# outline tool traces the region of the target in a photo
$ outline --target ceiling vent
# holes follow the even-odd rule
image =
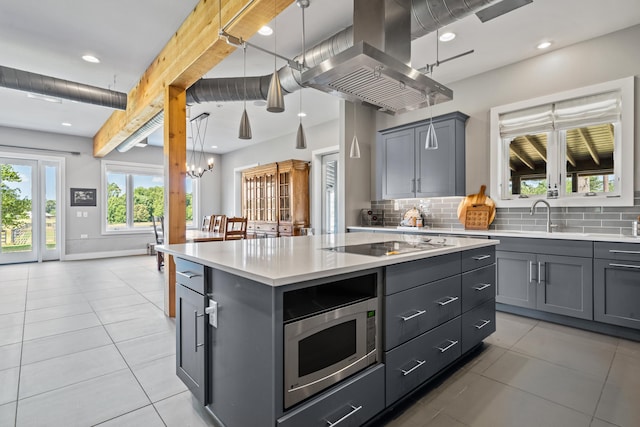
[[[303,85],[312,87],[354,102],[371,104],[390,114],[401,113],[448,101],[453,98],[452,90],[438,83],[410,66],[411,44],[411,0],[354,0],[354,45],[348,49],[303,72],[301,77]]]

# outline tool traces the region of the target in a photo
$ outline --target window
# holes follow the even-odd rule
[[[603,84],[491,109],[491,191],[499,206],[529,206],[534,198],[553,199],[556,206],[628,206],[633,205],[633,131],[634,127],[633,96],[633,77]]]
[[[103,161],[103,181],[105,190],[103,200],[105,208],[103,212],[103,231],[107,233],[114,232],[147,232],[152,229],[152,217],[164,215],[164,184],[163,167],[143,164]],[[194,227],[194,196],[197,185],[192,179],[187,179],[185,184],[186,196],[186,227]]]

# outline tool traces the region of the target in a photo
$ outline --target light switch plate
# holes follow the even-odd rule
[[[209,299],[209,303],[208,307],[205,308],[205,313],[208,314],[209,319],[209,323],[212,327],[217,328],[218,326],[218,304],[215,300]]]

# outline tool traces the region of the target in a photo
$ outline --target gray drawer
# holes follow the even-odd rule
[[[548,238],[543,239],[531,238],[523,238],[517,237],[515,238],[499,236],[500,243],[496,249],[500,251],[519,252],[535,253],[549,255],[568,255],[582,257],[593,257],[593,242],[589,241],[568,240]]]
[[[439,281],[420,286],[388,296],[385,300],[385,350],[388,350],[460,315],[461,311],[461,299],[460,276],[456,275]]]
[[[470,250],[462,253],[462,258],[461,263],[463,273],[464,272],[483,267],[495,263],[495,246],[490,246],[492,247],[487,247]]]
[[[462,275],[462,312],[465,312],[490,299],[494,298],[496,294],[496,267],[494,263],[481,268],[467,272]]]
[[[495,300],[492,299],[462,315],[462,324],[461,328],[462,338],[461,352],[464,353],[471,349],[496,330],[495,304]]]
[[[387,295],[398,292],[454,275],[460,273],[460,253],[455,253],[422,259],[420,260],[396,264],[386,267],[385,284],[385,294]]]
[[[626,243],[604,242],[594,242],[594,258],[630,261],[640,261],[640,238],[638,243]]]
[[[460,336],[460,316],[386,353],[386,402],[388,406],[418,386],[455,360],[461,355]]]
[[[612,260],[596,259],[594,263],[594,302],[593,306],[594,318],[597,321],[640,330],[640,261]]]
[[[179,258],[174,258],[176,265],[176,282],[192,290],[204,295],[205,291],[204,280],[205,269],[203,265],[199,264]]]
[[[339,427],[355,427],[360,426],[385,408],[384,393],[384,365],[380,364],[375,367],[344,381],[334,389],[324,393],[319,397],[311,400],[291,411],[277,421],[277,427],[326,427],[331,423],[335,423],[341,419]]]

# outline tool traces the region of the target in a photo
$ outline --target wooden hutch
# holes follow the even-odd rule
[[[244,170],[242,174],[242,208],[243,216],[247,217],[248,223],[247,233],[248,237],[271,237],[300,235],[300,228],[309,227],[309,163],[301,160],[288,160],[280,162],[267,164]]]

